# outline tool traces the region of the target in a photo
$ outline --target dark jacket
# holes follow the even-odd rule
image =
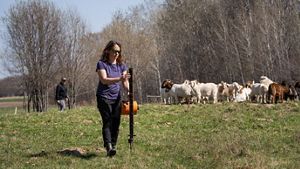
[[[68,97],[67,94],[67,89],[61,81],[57,86],[56,88],[56,92],[55,99],[58,100],[62,100]]]

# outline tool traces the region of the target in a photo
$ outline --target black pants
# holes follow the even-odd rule
[[[110,100],[99,97],[97,97],[97,106],[102,118],[102,122],[103,124],[102,129],[102,133],[104,145],[104,147],[108,144],[106,143],[110,143],[114,146],[116,145],[118,137],[119,131],[120,122],[121,116],[121,101],[120,99],[114,100]]]

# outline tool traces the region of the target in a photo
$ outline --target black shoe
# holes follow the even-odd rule
[[[108,143],[106,147],[107,152],[107,156],[110,156],[111,157],[115,155],[116,154],[116,150],[113,148],[111,143]]]

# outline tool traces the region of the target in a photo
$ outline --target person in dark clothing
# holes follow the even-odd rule
[[[110,41],[106,46],[103,51],[101,58],[97,63],[96,67],[96,71],[99,77],[99,81],[96,95],[97,97],[97,106],[102,118],[102,133],[104,145],[107,151],[107,156],[113,157],[116,153],[116,146],[119,132],[119,128],[121,116],[121,83],[125,91],[129,92],[129,86],[128,79],[130,76],[127,72],[127,66],[122,62],[121,45],[120,43],[114,41]]]
[[[61,111],[65,111],[64,110],[66,107],[66,102],[68,98],[67,92],[67,88],[65,87],[66,79],[67,78],[62,78],[60,82],[56,87],[56,93],[55,98],[57,103],[59,107],[60,112]]]

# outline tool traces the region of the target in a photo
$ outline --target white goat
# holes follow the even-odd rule
[[[197,103],[200,103],[201,99],[205,105],[205,100],[209,101],[210,97],[211,98],[213,99],[213,103],[216,103],[218,99],[217,100],[218,92],[218,86],[216,84],[212,83],[200,83],[196,80],[190,82],[192,88],[196,94],[197,98]]]
[[[168,92],[168,89],[164,88],[160,88],[161,99],[164,104],[171,104],[172,102],[172,96],[170,92]]]
[[[260,79],[260,83],[263,84],[268,88],[271,83],[273,83],[275,82],[271,80],[266,76],[261,76]]]
[[[262,83],[254,83],[254,80],[253,82],[250,86],[252,91],[250,95],[250,98],[256,98],[256,101],[260,103],[266,103],[267,96],[268,90],[268,86],[266,84]]]
[[[251,88],[247,87],[244,87],[240,89],[237,94],[234,100],[234,102],[240,102],[249,101],[250,99],[250,95],[252,91]]]
[[[175,101],[176,103],[180,103],[180,99],[182,98],[186,98],[188,103],[189,103],[190,100],[193,94],[193,91],[190,85],[188,80],[184,81],[184,83],[180,84],[175,84],[170,80],[165,80],[162,84],[162,88],[165,88],[169,91],[165,91],[167,92],[171,95],[169,96],[173,96],[175,97]]]

